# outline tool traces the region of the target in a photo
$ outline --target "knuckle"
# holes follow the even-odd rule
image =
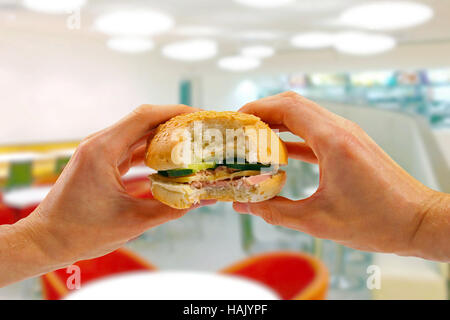
[[[319,150],[329,150],[335,146],[335,140],[337,140],[338,133],[336,129],[331,126],[325,126],[322,128],[317,130],[314,134],[314,142],[317,146]]]
[[[85,139],[81,141],[74,154],[73,158],[75,162],[79,164],[83,164],[89,162],[94,159],[100,154],[108,154],[107,145],[106,143],[102,142],[102,136],[96,136],[94,137],[90,137]]]
[[[345,119],[344,124],[348,130],[352,132],[357,133],[364,130],[355,122],[351,121],[347,119]]]
[[[132,113],[137,116],[140,117],[147,114],[147,113],[151,112],[154,108],[154,106],[152,105],[144,104],[134,109]]]
[[[280,216],[277,211],[273,210],[273,208],[269,207],[267,207],[262,211],[261,216],[263,219],[263,220],[272,225],[280,225],[281,223]]]
[[[75,155],[79,158],[83,159],[91,156],[95,151],[96,147],[96,143],[94,138],[88,138],[83,140],[82,140],[75,152]]]
[[[359,145],[359,141],[357,137],[351,132],[346,130],[343,130],[334,140],[334,152],[344,158],[349,159],[354,157],[357,151],[358,145]]]
[[[336,157],[345,158],[353,158],[361,144],[357,135],[352,128],[353,128],[353,124],[348,124],[342,125],[331,125],[326,129],[322,130],[316,134],[315,138],[315,142],[320,150],[326,150],[325,154],[328,154],[334,158]]]
[[[293,99],[297,99],[301,96],[299,94],[293,91],[288,91],[281,93],[281,97],[282,96],[286,98]]]
[[[302,101],[303,97],[296,93],[292,91],[288,91],[281,94],[282,100],[286,108],[290,108],[292,112],[296,112],[297,111],[300,104],[298,103]]]
[[[78,147],[75,152],[71,159],[71,163],[72,163],[77,167],[81,166],[83,167],[90,163],[92,158],[91,156],[93,149],[90,145],[90,141],[89,143],[85,142],[82,142]]]

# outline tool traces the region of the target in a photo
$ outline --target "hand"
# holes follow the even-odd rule
[[[139,108],[118,123],[83,140],[68,164],[48,195],[30,216],[11,226],[0,228],[0,236],[4,235],[5,242],[0,241],[0,259],[4,262],[0,271],[4,276],[9,275],[8,279],[0,279],[0,284],[10,281],[16,269],[22,269],[16,279],[48,271],[54,268],[69,265],[76,261],[101,256],[118,248],[150,228],[180,217],[190,210],[175,210],[153,199],[138,199],[128,195],[120,177],[127,172],[130,167],[144,161],[147,139],[159,124],[179,114],[198,111],[198,109],[180,105],[164,106],[153,106],[147,105]],[[17,255],[15,265],[11,255],[22,250],[32,251],[33,259],[29,258],[31,263],[25,263],[27,254],[23,252]],[[1,246],[6,242],[10,243],[9,249]],[[40,266],[35,271],[33,265]],[[2,256],[3,252],[9,257]],[[8,269],[8,260],[11,265]]]
[[[316,193],[309,198],[297,201],[279,197],[260,203],[234,203],[235,211],[260,216],[269,223],[305,232],[317,237],[330,239],[347,246],[362,250],[395,253],[403,255],[414,255],[444,261],[450,260],[450,205],[449,196],[429,189],[413,178],[400,167],[359,127],[354,123],[330,112],[316,104],[292,92],[288,92],[265,98],[246,105],[238,111],[256,115],[273,127],[285,131],[289,131],[302,138],[305,142],[287,142],[289,157],[319,164],[320,170],[320,184]]]

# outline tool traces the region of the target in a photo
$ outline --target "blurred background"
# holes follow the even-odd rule
[[[450,2],[445,0],[385,1],[348,0],[164,0],[0,0],[0,224],[10,224],[28,215],[43,198],[62,170],[82,138],[115,122],[141,104],[165,104],[182,103],[212,110],[236,110],[249,101],[288,90],[293,90],[358,123],[409,173],[431,188],[450,193]],[[306,261],[321,261],[329,271],[327,299],[448,299],[448,265],[390,255],[365,253],[313,238],[302,233],[268,225],[259,219],[236,214],[229,204],[220,203],[214,206],[199,209],[178,220],[151,230],[128,245],[128,249],[161,270],[196,270],[216,272],[252,255],[283,250],[308,254]],[[306,198],[318,188],[319,170],[317,166],[291,160],[288,167],[288,181],[282,195],[297,199]],[[45,278],[27,280],[0,290],[0,299],[36,299],[51,298],[52,285]],[[150,197],[147,180],[148,168],[136,167],[123,177],[130,192],[139,197]],[[372,265],[381,269],[381,288],[373,289],[367,283]],[[103,271],[118,263],[115,258],[98,264]],[[283,139],[295,141],[296,137],[283,133]],[[305,272],[299,267],[296,272],[301,276]]]

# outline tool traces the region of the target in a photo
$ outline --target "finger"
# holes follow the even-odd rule
[[[318,211],[315,204],[315,201],[311,199],[300,200],[296,201],[281,197],[276,197],[266,201],[255,203],[233,203],[233,207],[237,212],[250,214],[258,216],[262,218],[268,223],[307,232],[309,229],[309,225],[313,217]]]
[[[311,148],[305,143],[301,142],[285,142],[286,147],[287,147],[289,158],[300,160],[311,163],[316,164],[318,163],[318,160],[315,154]]]
[[[272,126],[286,127],[291,132],[303,138],[308,143],[313,140],[315,136],[326,134],[330,131],[330,126],[337,118],[334,114],[323,108],[311,101],[299,95],[292,92],[288,92],[261,99],[247,104],[240,109],[239,112],[254,114]]]
[[[121,175],[125,174],[131,167],[144,163],[146,156],[147,147],[147,143],[153,138],[156,133],[156,129],[152,129],[150,133],[141,138],[128,149],[128,152],[125,153],[122,160],[120,160],[120,164],[118,165],[119,171]]]
[[[143,222],[140,223],[145,224],[145,228],[150,228],[167,222],[173,220],[180,218],[192,209],[176,209],[168,206],[155,199],[144,199],[132,198],[130,206],[129,211],[134,213],[135,216]]]
[[[121,164],[118,167],[119,172],[121,176],[125,174],[132,167],[139,165],[143,163],[145,159],[147,146],[144,144],[134,150],[134,151],[127,159],[123,160]]]
[[[147,145],[147,142],[153,138],[156,133],[156,127],[155,129],[151,129],[150,132],[146,134],[140,138],[134,143],[130,146],[128,150],[128,154],[134,152],[134,150],[142,146],[143,145]]]
[[[156,128],[160,124],[180,114],[196,112],[201,110],[199,109],[183,105],[167,105],[163,106],[149,105],[144,105],[134,110],[131,114],[130,114],[116,124],[108,128],[103,134],[107,134],[112,147],[122,151],[126,150],[140,139],[149,134],[151,130]]]
[[[291,131],[284,125],[270,124],[269,123],[269,127],[273,130],[278,130],[280,132],[287,132]]]
[[[203,200],[198,204],[194,205],[188,209],[176,209],[168,206],[154,199],[143,199],[131,198],[130,201],[131,210],[136,214],[140,216],[145,222],[147,228],[156,226],[167,222],[173,220],[180,218],[190,211],[197,208],[215,204],[218,201],[214,200]]]

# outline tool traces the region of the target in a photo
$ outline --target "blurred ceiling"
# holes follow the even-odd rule
[[[230,0],[91,0],[81,10],[81,30],[69,30],[66,26],[67,15],[53,15],[34,12],[23,8],[20,0],[0,0],[0,34],[4,32],[28,32],[67,36],[71,34],[79,36],[86,36],[101,40],[107,39],[106,35],[97,32],[93,26],[95,18],[101,14],[120,9],[131,9],[148,8],[160,10],[174,16],[176,24],[173,30],[153,37],[157,46],[175,40],[190,38],[191,36],[180,34],[180,27],[205,26],[211,28],[209,37],[218,39],[222,54],[235,52],[244,44],[256,44],[265,43],[274,45],[278,52],[299,50],[291,47],[288,40],[293,34],[304,31],[320,30],[327,31],[343,31],[356,29],[340,25],[337,21],[339,14],[345,9],[353,5],[371,1],[365,0],[298,0],[292,5],[271,9],[258,9],[240,5]],[[400,43],[421,42],[437,42],[450,41],[450,1],[442,0],[416,0],[416,2],[426,3],[434,9],[435,17],[425,24],[414,28],[385,32],[396,37]],[[255,39],[255,32],[263,33],[264,39]]]

